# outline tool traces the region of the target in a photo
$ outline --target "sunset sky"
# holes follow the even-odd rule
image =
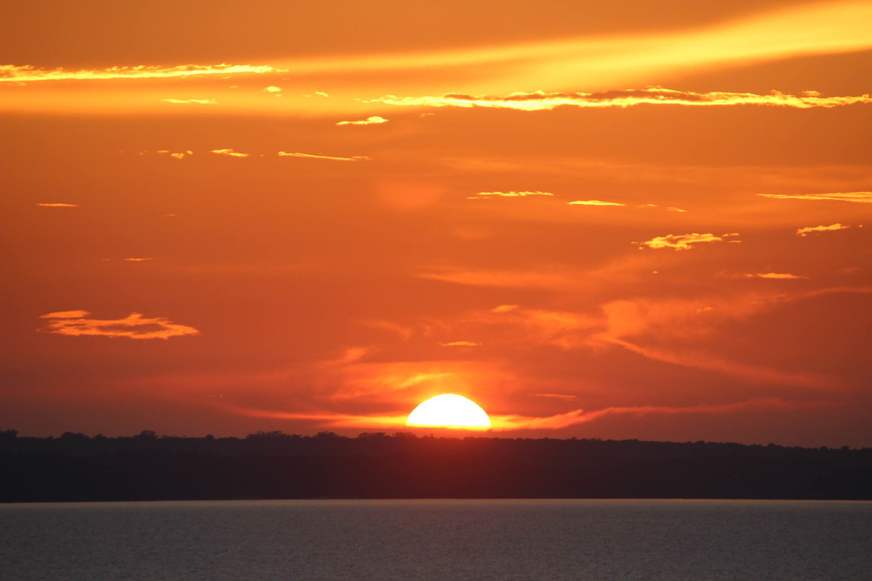
[[[244,434],[263,429],[302,433],[396,431],[419,401],[441,393],[465,394],[490,413],[496,435],[512,437],[585,437],[872,446],[872,2],[735,1],[529,2],[405,2],[155,1],[135,3],[94,1],[6,3],[0,6],[0,270],[3,288],[0,363],[0,426],[27,434],[96,433]]]

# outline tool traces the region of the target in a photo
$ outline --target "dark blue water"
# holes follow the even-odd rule
[[[56,579],[109,580],[171,579],[416,580],[698,580],[718,579],[803,580],[872,579],[872,503],[835,502],[504,500],[415,500],[411,501],[317,501],[187,502],[0,505],[0,578],[17,580]]]

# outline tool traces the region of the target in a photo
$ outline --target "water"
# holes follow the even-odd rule
[[[405,501],[279,501],[123,503],[0,505],[0,580],[61,579],[104,580],[178,579],[409,580],[620,580],[649,579],[688,580],[731,579],[804,580],[872,579],[872,503],[846,502],[534,500],[413,500]]]

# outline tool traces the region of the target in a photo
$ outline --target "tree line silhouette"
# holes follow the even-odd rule
[[[244,437],[173,437],[146,431],[125,438],[66,433],[59,437],[20,437],[15,430],[0,431],[0,502],[37,501],[341,498],[734,498],[767,499],[872,499],[872,449],[794,447],[702,442],[676,443],[630,440],[568,439],[521,439],[482,437],[419,437],[410,433],[364,433],[352,438],[329,432],[308,436],[263,431]]]

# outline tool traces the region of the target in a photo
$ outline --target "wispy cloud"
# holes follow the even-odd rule
[[[807,278],[807,277],[790,273],[768,272],[763,273],[752,273],[744,274],[745,278],[763,279],[772,280],[799,280]]]
[[[440,96],[400,97],[393,95],[384,96],[371,101],[397,106],[430,107],[489,108],[535,111],[552,110],[559,107],[590,108],[624,108],[646,105],[699,107],[764,106],[804,109],[819,108],[831,108],[859,104],[872,104],[872,98],[869,94],[826,97],[815,91],[809,91],[796,95],[774,91],[769,93],[731,92],[720,91],[708,92],[683,91],[658,87],[592,93],[582,92],[569,92],[551,93],[540,91],[529,93],[515,93],[505,96],[479,96],[459,94]]]
[[[0,82],[23,82],[27,83],[47,81],[134,79],[165,79],[222,75],[245,75],[275,73],[281,70],[268,65],[240,65],[219,64],[215,65],[184,65],[171,67],[142,65],[136,66],[118,66],[99,69],[82,69],[76,70],[60,68],[50,69],[42,69],[31,66],[0,65]]]
[[[511,431],[516,430],[557,430],[591,422],[608,416],[621,415],[643,416],[650,415],[712,415],[731,414],[758,409],[771,409],[776,408],[791,409],[799,405],[776,398],[764,398],[725,404],[708,404],[689,406],[616,406],[588,411],[580,409],[544,417],[514,415],[490,416],[495,430]]]
[[[153,260],[153,257],[127,257],[122,259],[124,262],[139,263],[144,262],[148,262]]]
[[[244,416],[262,418],[277,419],[293,421],[317,422],[331,428],[367,428],[404,427],[408,416],[404,414],[392,415],[376,415],[354,414],[326,411],[302,412],[294,412],[249,408],[238,406],[228,406],[229,410]]]
[[[101,319],[89,318],[90,312],[83,310],[72,310],[46,313],[39,318],[46,320],[46,326],[42,330],[48,333],[69,336],[89,336],[115,338],[126,338],[138,340],[146,340],[157,339],[164,340],[174,337],[193,335],[198,335],[199,331],[193,327],[176,323],[162,317],[146,317],[139,313],[132,313],[125,317],[117,319]]]
[[[543,191],[489,191],[487,192],[479,192],[466,197],[467,199],[474,200],[489,199],[512,198],[543,197],[553,197],[554,193]]]
[[[568,202],[568,205],[581,206],[586,206],[605,207],[612,206],[616,207],[625,206],[626,204],[619,202],[606,201],[600,200],[593,199],[589,200],[575,200]]]
[[[666,211],[678,213],[686,213],[689,211],[683,208],[672,206],[668,206],[664,208]],[[649,203],[648,203],[637,206],[637,207],[642,208],[659,208],[663,206],[657,204]]]
[[[165,98],[160,100],[165,103],[179,105],[213,105],[217,104],[217,100],[210,98],[187,98],[183,99],[177,98]]]
[[[620,348],[650,360],[676,366],[705,370],[757,383],[815,388],[831,386],[834,381],[819,374],[783,370],[763,365],[735,360],[725,355],[721,350],[706,348],[700,340],[725,321],[747,319],[770,308],[784,299],[782,293],[774,295],[757,295],[688,300],[651,301],[647,300],[616,300],[601,306],[604,317],[599,326],[600,330],[579,345],[608,345]]]
[[[250,157],[250,154],[236,151],[232,148],[211,149],[210,153],[221,156],[224,156],[236,158],[245,158]]]
[[[61,202],[39,202],[35,204],[39,207],[48,208],[78,208],[79,206],[78,204]]]
[[[872,204],[872,192],[868,191],[860,191],[858,192],[839,192],[825,193],[803,194],[772,194],[762,193],[757,195],[766,198],[788,200],[821,201],[832,201],[853,203]]]
[[[84,310],[69,310],[67,311],[58,311],[47,313],[41,316],[41,318],[46,319],[76,319],[80,318],[85,317],[90,313]]]
[[[326,160],[333,161],[347,161],[352,162],[369,160],[369,156],[337,156],[320,154],[280,151],[276,154],[280,157]]]
[[[719,235],[711,233],[689,233],[687,234],[669,234],[655,237],[651,239],[637,244],[641,247],[646,247],[652,249],[672,249],[678,251],[687,250],[691,250],[694,245],[719,242],[731,242],[736,243],[740,240],[731,239],[740,235],[737,233],[727,233]]]
[[[195,153],[191,150],[187,150],[175,152],[170,150],[162,149],[164,150],[157,150],[155,153],[158,155],[163,155],[171,157],[175,159],[180,160],[184,159],[193,155]]]
[[[558,393],[535,393],[534,396],[548,399],[569,400],[573,400],[577,399],[577,395]]]
[[[587,411],[582,409],[546,416],[505,415],[491,414],[492,431],[560,430],[602,419],[609,416],[620,415],[642,416],[653,415],[710,415],[731,414],[763,409],[792,409],[801,405],[812,406],[816,403],[798,404],[775,398],[762,398],[725,404],[706,404],[690,406],[615,406]],[[228,410],[245,416],[295,421],[318,422],[334,428],[376,428],[405,427],[407,415],[401,412],[392,415],[356,414],[328,411],[296,412],[250,408],[238,406],[226,406]],[[562,394],[536,394],[547,397]]]
[[[797,229],[796,232],[797,236],[805,237],[812,233],[819,233],[830,232],[849,229],[850,226],[839,223],[835,223],[830,225],[823,225],[802,227]]]
[[[469,286],[519,288],[535,288],[550,289],[564,287],[573,280],[570,273],[551,271],[531,271],[456,269],[447,268],[421,272],[418,276],[419,278]]]
[[[443,347],[455,347],[468,348],[477,347],[481,345],[480,343],[472,341],[464,340],[455,340],[457,341],[444,342],[440,344]]]
[[[262,90],[273,95],[279,96],[282,94],[283,90],[282,88],[274,85],[269,85]]]
[[[390,121],[384,117],[378,116],[370,116],[365,119],[349,121],[340,121],[335,124],[338,126],[356,126],[375,125],[387,123]]]

